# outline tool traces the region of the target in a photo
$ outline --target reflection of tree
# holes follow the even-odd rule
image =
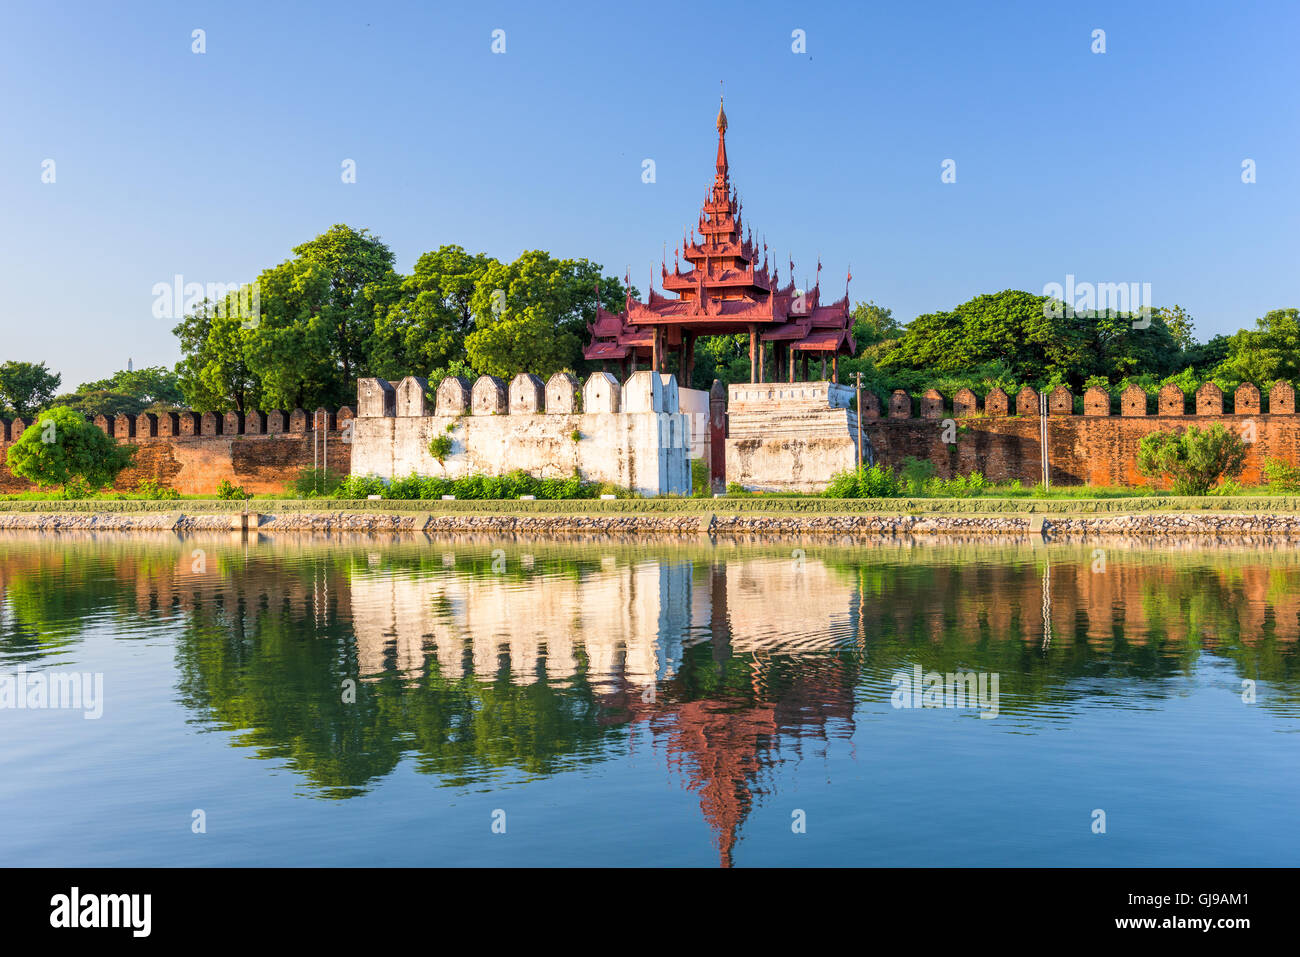
[[[508,674],[447,679],[432,654],[420,674],[387,673],[374,680],[359,680],[351,621],[333,614],[308,619],[286,599],[262,610],[241,599],[233,609],[218,601],[194,610],[178,643],[179,686],[184,703],[226,729],[245,732],[235,741],[256,748],[262,757],[288,760],[328,797],[343,797],[366,790],[373,781],[391,772],[405,753],[414,753],[416,770],[439,775],[444,785],[476,783],[507,767],[529,774],[551,774],[564,762],[597,760],[606,729],[596,719],[592,693],[581,678],[560,689],[542,680],[523,687],[510,682]],[[336,595],[346,590],[346,579],[337,574],[329,586]],[[355,703],[344,702],[345,680],[355,689]]]
[[[121,541],[100,543],[82,540],[60,547],[49,545],[33,548],[10,542],[0,546],[0,595],[5,603],[0,632],[0,656],[32,663],[57,653],[76,642],[92,620],[134,618],[137,607],[132,591],[125,587],[121,575],[123,559],[129,567],[149,575],[161,561],[158,556]],[[133,632],[127,629],[122,636],[130,636]]]
[[[1238,554],[1201,551],[1183,555],[1112,553],[1104,571],[1094,573],[1090,547],[1051,553],[1050,591],[1044,591],[1046,556],[1026,557],[1022,548],[929,564],[915,551],[870,562],[834,561],[855,576],[862,600],[857,604],[858,632],[869,652],[872,669],[887,673],[919,662],[925,670],[948,673],[961,669],[1015,675],[1014,684],[1003,680],[1002,712],[1013,712],[1041,704],[1133,692],[1114,680],[1140,681],[1143,695],[1162,697],[1176,693],[1166,679],[1190,673],[1202,654],[1233,664],[1239,675],[1278,683],[1277,704],[1295,700],[1300,627],[1300,567],[1285,553],[1254,553],[1247,562]],[[1046,620],[1051,622],[1052,641],[1043,647]]]

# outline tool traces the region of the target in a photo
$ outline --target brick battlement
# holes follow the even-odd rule
[[[314,414],[301,409],[220,413],[183,410],[156,413],[97,415],[90,421],[118,442],[137,446],[134,463],[120,474],[114,488],[128,492],[146,480],[191,495],[212,495],[222,479],[256,493],[278,493],[305,468],[317,463],[321,431],[313,431],[313,423],[322,425],[330,471],[347,474],[350,468],[352,408],[343,407],[336,410],[320,409]],[[0,420],[0,493],[16,493],[34,490],[35,485],[10,473],[5,464],[5,452],[38,418]]]
[[[1244,382],[1231,396],[1233,412],[1225,413],[1226,396],[1214,382],[1204,382],[1189,399],[1177,385],[1164,385],[1154,397],[1139,386],[1131,384],[1119,397],[1119,416],[1205,416],[1274,414],[1295,415],[1295,388],[1284,382],[1277,382],[1263,398],[1258,386]],[[903,390],[894,390],[883,413],[878,396],[871,392],[863,391],[863,418],[926,419],[940,418],[1037,416],[1039,412],[1039,393],[1027,387],[1012,397],[1000,388],[993,389],[981,401],[971,389],[964,388],[947,398],[933,388],[918,396],[913,396]],[[1084,391],[1082,416],[1101,417],[1112,415],[1112,396],[1108,390],[1095,386]],[[1074,395],[1068,388],[1058,387],[1048,395],[1049,415],[1075,415]],[[731,387],[733,404],[739,390],[762,388],[773,393],[778,387],[740,385]],[[836,386],[851,398],[853,389],[846,386]],[[775,398],[768,404],[781,405],[781,399]]]
[[[327,432],[344,431],[347,422],[355,417],[352,409],[345,406],[334,411],[321,407],[314,414],[297,408],[288,413],[278,410],[222,413],[179,410],[157,413],[145,412],[137,415],[121,414],[101,414],[89,419],[107,435],[119,441],[132,442],[154,438],[208,438],[239,435],[305,434],[311,432],[318,422]],[[24,431],[37,420],[39,416],[30,418],[0,419],[0,445],[16,442]]]

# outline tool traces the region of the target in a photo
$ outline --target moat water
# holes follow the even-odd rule
[[[0,845],[6,865],[1294,865],[1300,852],[1300,557],[1294,549],[1140,543],[1016,545],[967,542],[777,543],[582,542],[348,538],[0,533]]]

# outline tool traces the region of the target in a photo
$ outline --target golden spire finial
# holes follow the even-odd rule
[[[719,133],[725,133],[727,126],[727,120],[723,106],[723,96],[720,92],[720,103],[719,112],[717,118],[717,128]],[[723,82],[720,81],[720,88]]]

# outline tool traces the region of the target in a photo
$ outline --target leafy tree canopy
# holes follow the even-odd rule
[[[1255,329],[1243,329],[1225,340],[1226,354],[1215,370],[1215,374],[1229,380],[1253,382],[1265,388],[1278,379],[1293,380],[1300,378],[1300,309],[1289,308],[1273,310],[1257,320]]]
[[[163,410],[183,406],[186,402],[177,373],[160,366],[134,370],[120,370],[111,377],[81,384],[75,392],[61,395],[54,399],[54,405],[71,408],[90,418],[100,414],[123,414],[136,415],[147,410]]]
[[[111,484],[121,470],[130,464],[135,451],[133,447],[120,445],[70,407],[56,407],[42,413],[37,421],[27,428],[7,452],[7,461],[11,472],[43,486],[62,486],[66,491],[72,483],[82,483],[94,491]]]
[[[373,373],[393,380],[409,374],[424,375],[465,357],[465,336],[473,327],[474,315],[470,304],[479,283],[490,268],[501,264],[485,254],[468,254],[460,246],[446,245],[420,256],[412,274],[400,282],[400,295],[377,316],[371,351]]]
[[[234,296],[228,296],[224,303],[203,302],[172,330],[180,340],[183,357],[177,368],[178,383],[187,405],[207,411],[246,411],[257,406],[261,395],[261,379],[251,370],[247,357],[249,341],[260,324],[260,317],[244,317],[233,301]]]
[[[245,330],[243,357],[249,371],[260,382],[264,401],[273,406],[308,408],[321,404],[336,405],[354,401],[356,378],[370,374],[368,348],[374,337],[376,316],[400,288],[391,250],[374,234],[338,224],[317,238],[294,248],[294,258],[262,273],[258,281],[261,315],[255,329]]]
[[[621,303],[625,295],[623,284],[616,279],[601,276],[601,266],[584,259],[558,260],[542,250],[527,251],[511,264],[493,262],[483,271],[469,304],[474,317],[474,329],[464,339],[470,365],[482,372],[507,378],[526,371],[545,377],[563,369],[579,369],[587,323],[595,319],[597,285],[604,303]]]
[[[146,406],[155,405],[179,406],[185,402],[177,373],[160,365],[132,370],[120,370],[108,378],[82,384],[77,388],[78,393],[102,390],[133,396]]]
[[[92,420],[97,414],[109,415],[116,414],[137,415],[146,409],[146,404],[134,395],[105,389],[91,389],[58,396],[54,401],[56,407],[69,408]]]
[[[1058,381],[1078,389],[1089,376],[1120,377],[1140,369],[1166,375],[1177,369],[1179,350],[1159,310],[1146,319],[1131,314],[1101,313],[1093,315],[1063,314],[1048,297],[1010,290],[979,296],[949,311],[919,316],[909,324],[903,336],[879,363],[883,369],[927,369],[950,374],[992,363],[1005,363],[1019,380]]]
[[[29,418],[50,404],[61,381],[61,375],[49,371],[44,362],[36,363],[17,361],[0,362],[0,405],[7,414]]]

